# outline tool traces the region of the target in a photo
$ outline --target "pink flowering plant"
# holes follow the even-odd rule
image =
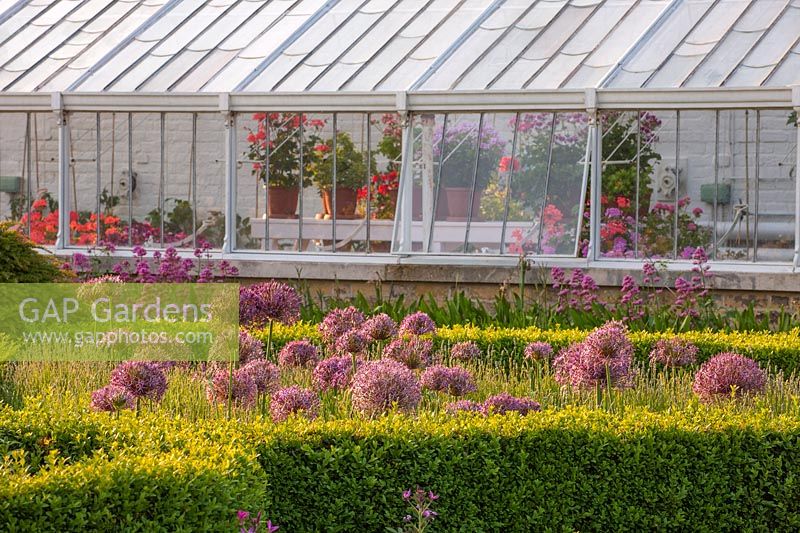
[[[404,526],[397,528],[389,528],[388,531],[395,533],[421,533],[427,530],[438,516],[438,513],[431,508],[440,497],[431,491],[427,491],[418,487],[416,490],[408,489],[402,492],[403,501],[407,503],[410,512],[404,516],[403,520]]]

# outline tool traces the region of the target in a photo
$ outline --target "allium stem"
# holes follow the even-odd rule
[[[228,386],[227,409],[227,419],[230,419],[232,414],[233,394],[233,381],[234,365],[234,361],[233,356],[229,363],[229,374],[228,378],[229,380]]]
[[[272,320],[269,321],[268,336],[266,347],[266,358],[268,361],[275,362],[272,358],[272,344],[273,326],[273,322]]]

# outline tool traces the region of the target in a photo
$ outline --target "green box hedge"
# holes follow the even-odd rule
[[[623,417],[585,408],[548,411],[527,416],[385,417],[377,420],[293,421],[277,426],[267,422],[173,421],[148,415],[136,420],[130,413],[119,418],[82,412],[0,411],[0,529],[11,531],[97,531],[234,530],[236,509],[261,510],[284,531],[380,531],[399,525],[405,510],[401,490],[418,485],[441,495],[434,508],[441,514],[432,531],[797,531],[800,527],[800,419],[739,412],[729,409],[699,407],[676,413],[629,412]],[[23,456],[46,457],[37,469],[25,473]]]

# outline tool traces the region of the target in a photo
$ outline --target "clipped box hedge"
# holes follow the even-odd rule
[[[388,416],[377,420],[291,421],[286,424],[170,421],[148,414],[137,420],[128,412],[118,420],[104,414],[0,410],[0,529],[12,531],[171,530],[233,531],[236,509],[261,510],[284,531],[381,531],[399,524],[406,511],[400,491],[418,485],[441,495],[434,508],[440,515],[432,531],[721,531],[796,531],[800,526],[800,419],[699,407],[677,413],[630,411],[622,417],[595,410],[573,408],[521,416]],[[27,456],[45,458],[29,473],[21,466]]]
[[[774,370],[781,370],[787,373],[795,372],[800,366],[800,328],[783,333],[759,332],[738,332],[690,331],[681,333],[632,331],[629,335],[636,349],[636,357],[643,362],[647,362],[649,353],[656,341],[676,335],[691,340],[699,347],[698,360],[702,362],[721,352],[732,351],[751,357]],[[465,325],[438,328],[434,340],[442,347],[446,348],[455,343],[465,341],[474,341],[481,347],[488,359],[503,363],[511,360],[522,361],[524,347],[528,342],[543,341],[551,343],[556,351],[575,342],[583,340],[589,331],[573,329],[505,328],[498,327],[484,328]],[[276,325],[273,332],[273,344],[278,348],[290,340],[307,339],[317,343],[322,342],[314,324],[301,323],[289,327]],[[267,335],[266,330],[253,333],[266,343]]]

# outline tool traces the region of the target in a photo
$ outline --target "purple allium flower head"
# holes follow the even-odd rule
[[[743,395],[762,392],[766,383],[766,373],[761,369],[756,361],[738,354],[725,352],[718,354],[704,363],[696,373],[693,385],[693,390],[703,401],[708,402],[718,398],[729,398],[734,394],[738,396]]]
[[[403,411],[410,411],[416,408],[421,398],[420,386],[411,370],[402,363],[389,359],[364,363],[358,370],[353,378],[352,390],[352,403],[354,408],[363,414],[370,416],[381,414],[394,406]]]
[[[244,365],[254,360],[260,359],[264,359],[263,343],[258,339],[254,337],[244,330],[240,330],[239,335],[239,364]]]
[[[233,372],[232,380],[228,370],[221,370],[215,373],[208,385],[207,390],[207,397],[210,402],[221,404],[227,404],[229,396],[233,403],[241,407],[252,407],[257,399],[258,391],[256,384],[250,375],[240,369]]]
[[[112,372],[110,382],[111,384],[125,389],[136,398],[147,398],[159,402],[167,389],[167,381],[163,372],[155,363],[146,361],[126,361],[117,366]]]
[[[301,340],[297,341],[291,341],[284,345],[278,355],[278,361],[280,366],[305,366],[314,363],[318,360],[318,351],[316,347],[307,340]]]
[[[594,388],[599,385],[604,387],[609,381],[612,386],[621,387],[629,385],[631,374],[631,365],[634,351],[633,346],[627,335],[627,328],[620,322],[610,322],[592,332],[584,341],[562,350],[553,363],[556,381],[564,385],[569,385],[575,388]]]
[[[342,354],[361,354],[368,348],[369,337],[360,330],[354,329],[346,332],[336,340],[335,345],[336,352]]]
[[[299,318],[302,299],[296,290],[288,285],[275,281],[268,281],[240,287],[240,323],[249,327],[262,327],[272,321],[288,325],[295,323]]]
[[[670,367],[677,367],[690,365],[696,362],[698,351],[698,347],[690,341],[676,336],[671,338],[658,340],[651,351],[649,356],[651,364],[659,364]]]
[[[405,317],[401,322],[399,329],[400,335],[422,335],[430,333],[435,333],[436,329],[436,325],[429,315],[423,312],[415,312]]]
[[[278,390],[272,396],[270,402],[270,413],[271,417],[274,422],[280,422],[285,421],[292,413],[300,413],[309,419],[313,419],[317,417],[320,406],[320,402],[319,398],[315,392],[311,390],[301,388],[296,385]]]
[[[497,395],[491,396],[484,401],[482,407],[483,412],[487,414],[504,414],[511,411],[515,411],[523,415],[533,412],[540,411],[541,407],[539,403],[530,398],[516,397],[504,392]]]
[[[279,368],[275,364],[263,359],[251,360],[237,371],[250,377],[255,385],[259,394],[271,393],[278,389],[280,385],[280,373]]]
[[[481,413],[483,412],[482,404],[471,400],[459,400],[457,401],[448,403],[445,407],[445,411],[450,414],[454,414],[461,411]]]
[[[131,409],[135,408],[135,397],[123,387],[112,385],[108,385],[100,389],[93,391],[91,395],[91,399],[90,408],[96,411],[116,412],[125,409]]]
[[[441,365],[434,365],[425,369],[420,378],[420,383],[422,388],[434,391],[442,392],[450,394],[454,396],[462,396],[477,390],[472,374],[465,369],[458,367],[448,367]]]
[[[353,374],[353,362],[351,356],[339,356],[327,358],[319,362],[313,370],[312,381],[314,388],[319,391],[323,391],[331,389],[336,390],[343,390],[350,386]],[[356,365],[357,367],[364,361],[357,359]]]
[[[397,338],[384,348],[383,355],[384,357],[401,362],[411,369],[422,368],[426,366],[430,363],[432,356],[433,344],[430,339],[424,339],[414,336]]]
[[[365,320],[364,314],[353,306],[341,309],[332,309],[318,326],[318,330],[321,335],[324,342],[329,345],[334,345],[339,338],[345,333],[351,330],[360,328]]]
[[[529,360],[534,361],[549,361],[552,357],[554,352],[553,348],[549,343],[541,341],[536,341],[526,345],[524,349],[524,357]]]
[[[478,360],[481,356],[481,351],[478,345],[472,341],[467,341],[454,344],[451,348],[450,354],[452,359],[465,362]]]
[[[362,331],[372,339],[378,341],[389,340],[397,334],[397,325],[394,320],[385,313],[381,313],[365,321],[362,327]]]

